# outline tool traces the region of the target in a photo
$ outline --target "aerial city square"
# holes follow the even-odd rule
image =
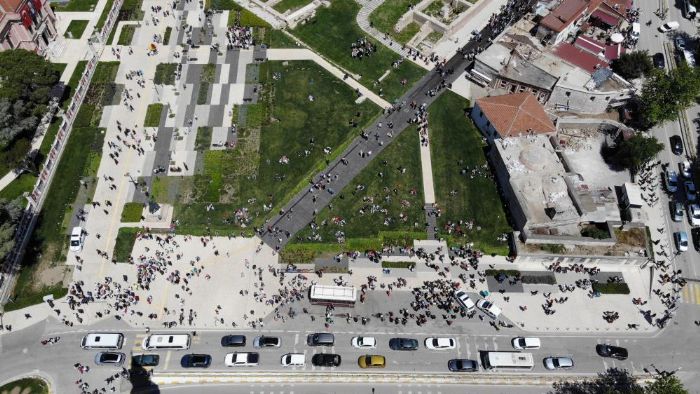
[[[698,137],[700,131],[699,0],[0,0],[0,394],[96,393],[395,394],[516,393],[655,394],[700,393],[700,219]]]

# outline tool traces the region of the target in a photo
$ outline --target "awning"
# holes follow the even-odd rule
[[[474,69],[471,70],[472,75],[473,75],[489,83],[492,81],[492,78]]]
[[[591,15],[592,18],[595,18],[606,24],[610,26],[615,26],[619,23],[619,19],[615,16],[613,16],[600,10],[595,10]]]

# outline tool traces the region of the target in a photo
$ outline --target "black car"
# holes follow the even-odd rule
[[[684,150],[682,140],[680,136],[678,135],[674,135],[670,137],[671,148],[672,152],[676,155],[682,155]]]
[[[242,347],[246,345],[246,336],[242,335],[228,335],[221,338],[221,346],[226,347]]]
[[[392,338],[389,342],[390,349],[403,351],[416,350],[418,349],[418,342],[416,339],[408,338]]]
[[[132,364],[137,365],[143,367],[148,367],[157,366],[159,363],[159,355],[153,354],[142,354],[140,355],[136,355],[132,356]]]
[[[188,354],[183,356],[181,360],[181,366],[184,368],[208,368],[211,364],[211,356],[206,354]]]
[[[340,366],[341,362],[341,356],[337,354],[324,353],[315,354],[312,358],[312,364],[315,366],[336,367]]]
[[[280,338],[276,337],[266,336],[259,336],[254,339],[254,347],[258,348],[273,347],[280,347],[281,343]]]
[[[448,361],[448,369],[453,372],[473,372],[478,371],[479,367],[478,362],[474,360],[464,359],[452,359]]]
[[[700,251],[700,228],[692,228],[691,231],[691,235],[694,246],[694,248],[698,251]]]
[[[663,54],[661,53],[657,53],[653,55],[653,65],[659,69],[664,69],[665,67],[665,59]]]
[[[596,346],[596,353],[602,357],[606,357],[613,358],[620,360],[626,360],[628,357],[628,353],[627,349],[621,347],[605,344],[600,344]]]

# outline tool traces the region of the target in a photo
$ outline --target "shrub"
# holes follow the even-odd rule
[[[523,284],[544,284],[553,285],[557,283],[555,276],[551,273],[545,273],[541,274],[526,274],[522,275],[520,279]]]
[[[415,263],[411,262],[402,261],[390,262],[386,261],[382,261],[381,266],[382,264],[382,268],[397,268],[410,269],[411,267],[415,267]]]
[[[601,293],[602,294],[630,294],[630,289],[626,283],[594,283],[592,286],[593,290]]]
[[[500,274],[503,274],[509,277],[515,277],[517,278],[521,276],[521,272],[517,270],[507,269],[506,270],[502,269],[487,269],[485,272],[487,276],[491,276],[495,277]]]

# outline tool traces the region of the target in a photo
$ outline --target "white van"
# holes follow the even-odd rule
[[[82,250],[84,241],[84,230],[80,227],[73,227],[70,238],[69,250],[72,252],[79,252]]]
[[[632,24],[631,35],[632,38],[637,39],[639,38],[641,30],[641,26],[640,23],[636,22],[633,22]]]
[[[189,334],[152,334],[144,339],[142,343],[142,348],[145,350],[157,350],[161,349],[176,350],[184,350],[189,349],[191,341]]]
[[[83,338],[81,342],[81,347],[84,349],[103,349],[116,350],[121,349],[123,344],[124,338],[123,334],[119,333],[90,333]]]
[[[501,309],[489,301],[485,299],[480,299],[475,305],[485,314],[494,320],[498,318],[501,313]]]

